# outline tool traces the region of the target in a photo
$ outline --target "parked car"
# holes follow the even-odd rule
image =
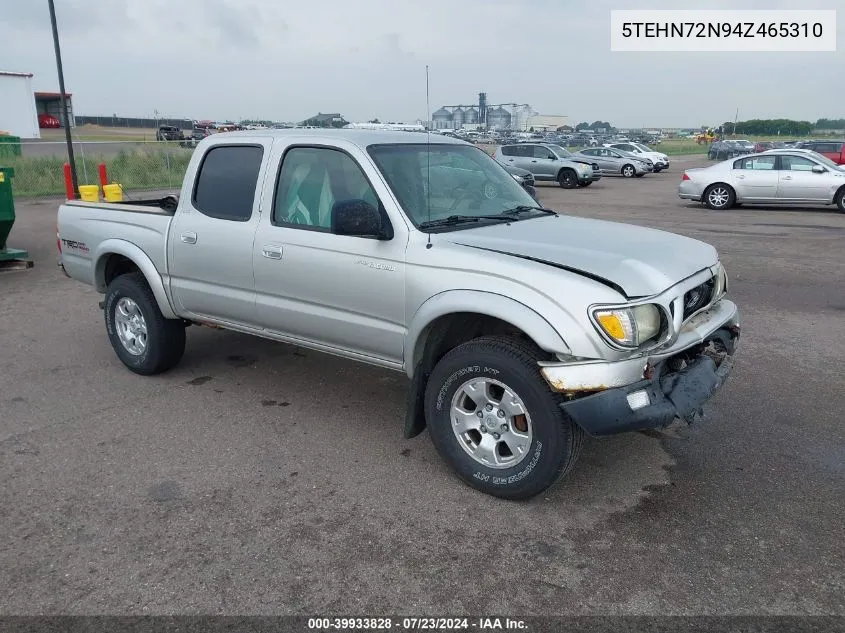
[[[183,132],[179,127],[166,125],[161,125],[156,132],[156,141],[182,141],[185,137]]]
[[[550,147],[535,143],[521,143],[497,147],[493,157],[496,161],[504,165],[509,165],[530,171],[537,181],[557,181],[561,187],[569,189],[579,186],[587,186],[593,182],[593,167],[587,163],[575,162],[559,157]]]
[[[61,127],[61,123],[59,119],[51,115],[44,113],[38,115],[38,120],[39,128],[46,129],[55,129]]]
[[[511,174],[515,181],[521,185],[530,195],[536,199],[536,195],[535,180],[533,174],[527,170],[504,164],[503,167]]]
[[[604,175],[621,175],[625,177],[642,177],[651,170],[647,161],[617,149],[602,147],[586,148],[575,153],[587,157],[597,163]]]
[[[404,373],[410,380],[404,435],[412,438],[427,429],[438,452],[463,481],[481,491],[511,500],[536,496],[574,466],[585,433],[600,435],[664,426],[679,418],[692,420],[730,373],[740,334],[739,310],[727,297],[727,274],[711,244],[648,228],[564,215],[541,207],[481,149],[459,141],[406,132],[297,130],[219,134],[202,141],[191,158],[177,205],[167,210],[134,201],[118,204],[68,201],[57,210],[60,263],[70,276],[102,292],[106,334],[118,358],[130,371],[147,376],[176,366],[184,353],[186,324],[209,325],[282,341]],[[82,342],[70,342],[76,355],[91,352]],[[195,411],[198,434],[203,416]]]
[[[571,152],[566,148],[561,145],[547,142],[542,144],[550,148],[560,158],[574,162],[588,164],[593,169],[592,181],[595,182],[601,179],[602,175],[602,171],[598,163],[582,155],[576,154]]]
[[[708,158],[715,160],[723,160],[740,155],[753,153],[753,145],[747,141],[725,140],[723,141],[717,141],[711,144],[708,151]]]
[[[788,204],[793,205],[808,203],[835,204],[841,212],[845,212],[845,171],[824,156],[807,151],[782,149],[731,159],[705,168],[685,170],[677,192],[681,199],[698,201],[715,210],[727,209],[738,203]]]
[[[804,141],[796,144],[795,147],[803,149],[809,149],[825,156],[837,164],[841,165],[845,164],[845,145],[842,141],[820,140],[814,141]]]
[[[656,173],[669,168],[669,158],[666,154],[659,152],[653,150],[647,146],[640,143],[632,142],[622,142],[609,144],[604,146],[628,152],[637,156],[637,157],[649,159],[653,164],[654,173]]]

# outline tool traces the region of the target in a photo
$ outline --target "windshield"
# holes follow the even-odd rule
[[[839,165],[827,157],[814,151],[809,153],[811,154],[812,158],[825,165],[834,168],[838,170],[842,170],[842,166]]]
[[[565,148],[560,145],[556,144],[549,144],[553,151],[561,158],[569,158],[574,155]]]
[[[424,144],[391,144],[369,146],[368,151],[407,215],[416,226],[457,215],[478,217],[502,214],[522,206],[537,207],[538,203],[514,179],[506,170],[483,151],[472,145]],[[468,224],[449,228],[467,228],[474,225]]]
[[[640,143],[631,143],[634,147],[644,152],[650,152],[652,151],[649,147],[644,145]]]

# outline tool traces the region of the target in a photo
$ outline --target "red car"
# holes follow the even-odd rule
[[[60,128],[61,124],[58,118],[47,114],[38,114],[38,123],[40,128]]]

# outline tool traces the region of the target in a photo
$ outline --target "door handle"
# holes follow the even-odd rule
[[[739,179],[743,179],[746,177],[743,175],[737,175],[736,178]]]
[[[790,176],[785,176],[784,175],[783,180],[792,180],[792,177]]]
[[[180,239],[183,243],[190,244],[195,244],[197,241],[197,234],[193,232],[184,232],[180,235]]]
[[[537,160],[532,160],[531,162],[533,163],[537,163]]]
[[[282,259],[283,251],[281,246],[275,245],[267,245],[262,248],[262,256],[266,257],[266,258],[278,260]]]

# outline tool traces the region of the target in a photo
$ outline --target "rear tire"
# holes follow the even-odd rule
[[[643,177],[646,174],[644,173],[638,173],[634,175],[639,178]]]
[[[583,444],[583,431],[565,415],[559,406],[561,397],[552,392],[540,373],[537,363],[539,351],[534,345],[509,337],[489,336],[471,340],[451,350],[436,365],[427,383],[425,397],[425,415],[431,438],[438,452],[464,482],[481,492],[506,499],[526,499],[541,493],[572,468]]]
[[[703,199],[706,206],[713,210],[725,210],[731,208],[735,202],[735,192],[730,186],[724,183],[715,183],[707,188],[704,193]]]
[[[109,284],[104,304],[104,316],[109,339],[116,354],[128,369],[142,375],[152,375],[164,372],[178,364],[184,352],[186,339],[184,321],[164,318],[153,293],[143,275],[136,272],[118,276]]]
[[[634,166],[630,164],[627,164],[622,167],[621,172],[622,176],[628,178],[635,176],[636,172]]]
[[[571,169],[567,168],[560,171],[557,179],[560,186],[565,189],[572,189],[578,186],[578,181],[576,173]]]

